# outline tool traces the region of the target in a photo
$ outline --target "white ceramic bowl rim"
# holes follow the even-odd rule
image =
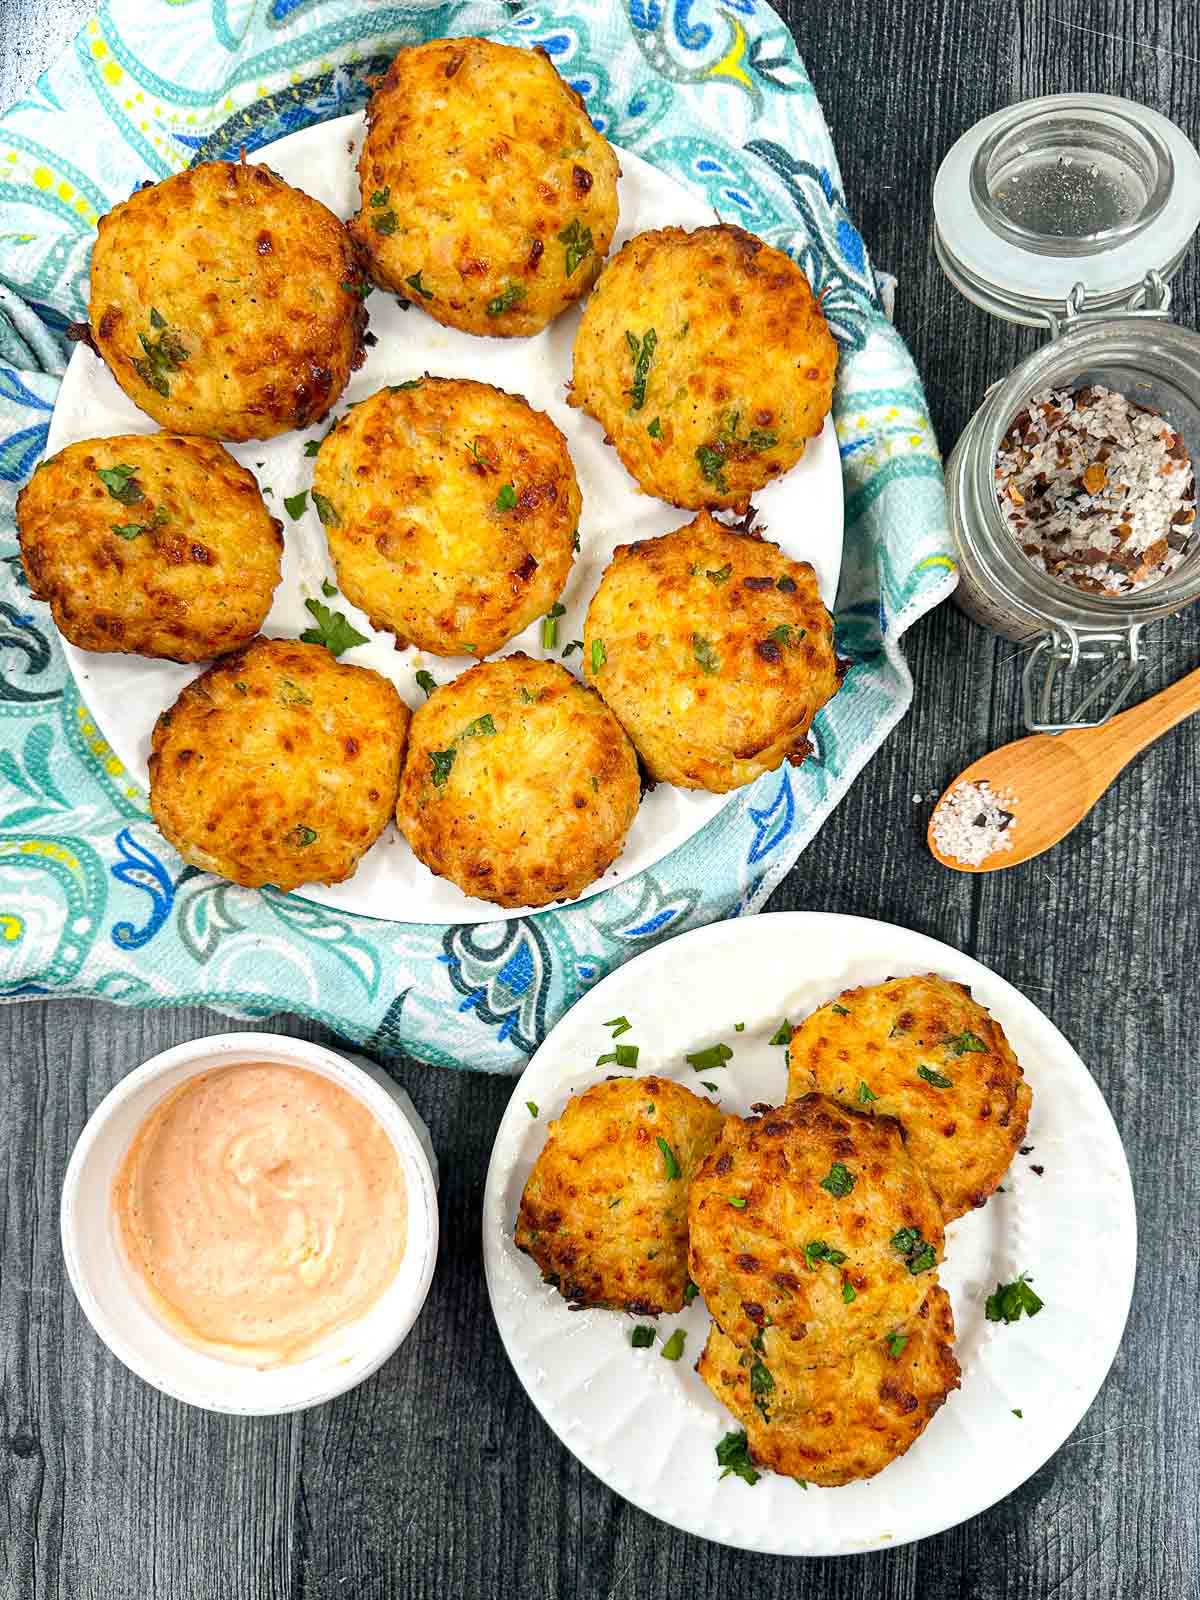
[[[110,1090],[88,1120],[68,1163],[60,1204],[62,1245],[69,1279],[86,1318],[115,1356],[143,1380],[176,1399],[209,1410],[240,1415],[280,1414],[323,1403],[366,1379],[399,1347],[421,1310],[432,1278],[439,1243],[436,1181],[430,1159],[406,1109],[407,1095],[379,1068],[361,1058],[351,1060],[329,1048],[284,1035],[243,1032],[202,1037],[160,1052],[132,1071]],[[335,1333],[306,1360],[264,1371],[225,1361],[193,1348],[167,1327],[132,1281],[118,1245],[110,1198],[112,1180],[138,1125],[168,1091],[200,1072],[242,1061],[264,1061],[313,1070],[349,1091],[377,1117],[396,1148],[408,1194],[408,1242],[398,1274],[365,1316]]]

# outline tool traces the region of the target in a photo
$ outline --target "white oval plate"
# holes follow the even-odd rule
[[[444,328],[415,308],[403,312],[393,297],[377,291],[368,300],[371,330],[378,339],[332,414],[384,386],[422,373],[479,379],[524,395],[533,406],[548,413],[567,438],[582,492],[581,548],[564,593],[555,659],[569,640],[581,638],[587,604],[616,545],[661,534],[687,523],[691,515],[640,494],[596,423],[565,403],[579,308],[531,339],[484,339]],[[266,502],[285,525],[283,576],[263,631],[294,638],[313,623],[303,604],[334,574],[319,521],[310,506],[298,522],[287,516],[283,499],[311,486],[313,464],[303,446],[326,433],[328,421],[304,432],[228,448],[271,492]],[[345,910],[405,922],[454,923],[501,920],[529,914],[529,908],[503,909],[466,894],[419,863],[391,823],[351,879],[341,885],[307,885],[304,897]],[[147,762],[154,721],[201,669],[138,657],[89,653],[63,642],[66,658],[83,698],[104,735],[136,783],[148,787]],[[826,604],[834,601],[842,549],[842,486],[835,430],[830,419],[799,465],[755,498],[761,521],[791,557],[813,563]],[[347,219],[358,207],[356,160],[364,121],[358,113],[299,132],[264,147],[255,157]],[[155,425],[126,398],[100,360],[81,347],[70,360],[51,423],[47,454],[83,439],[155,431]],[[728,797],[660,785],[645,797],[620,859],[582,898],[615,886],[676,849],[719,812]],[[715,219],[702,201],[642,159],[621,150],[620,223],[613,249],[641,230],[670,223],[694,227]],[[341,658],[383,672],[413,708],[425,700],[413,674],[424,665],[443,683],[471,664],[473,657],[439,658],[411,649],[396,651],[392,634],[374,632],[364,615],[340,596],[328,602],[370,640]],[[503,648],[542,657],[539,621]],[[578,650],[566,664],[579,667]]]
[[[531,1399],[554,1431],[591,1471],[630,1501],[677,1528],[733,1546],[786,1556],[848,1554],[890,1547],[937,1533],[983,1511],[1021,1484],[1064,1442],[1098,1392],[1121,1340],[1132,1290],[1136,1249],[1135,1202],[1120,1138],[1099,1089],[1068,1042],[1032,1003],[988,969],[940,942],[889,924],[846,916],[796,911],[715,924],[667,941],[619,969],[581,999],[548,1036],[520,1079],[497,1134],[486,1184],[483,1217],[484,1262],[491,1302],[507,1352]],[[620,1042],[640,1045],[638,1072],[654,1072],[696,1086],[698,1077],[720,1082],[722,1109],[744,1115],[754,1101],[780,1102],[786,1090],[785,1051],[768,1042],[785,1016],[795,1023],[846,987],[929,970],[965,983],[1003,1025],[1034,1089],[1027,1156],[1019,1156],[989,1205],[950,1225],[941,1280],[953,1300],[962,1383],[909,1452],[871,1481],[819,1490],[765,1472],[755,1486],[719,1474],[713,1447],[736,1424],[694,1372],[710,1323],[703,1302],[657,1320],[661,1338],[649,1351],[630,1348],[631,1316],[594,1310],[573,1312],[511,1241],[519,1197],[553,1119],[570,1096],[614,1071],[592,1063],[611,1046],[606,1020],[625,1015],[633,1025]],[[985,1321],[985,1297],[1026,1270],[1045,1303],[1037,1317],[1006,1326]],[[724,1070],[696,1074],[683,1057],[719,1040],[734,1050]],[[688,1330],[684,1358],[673,1365],[660,1357],[661,1342],[677,1326]]]

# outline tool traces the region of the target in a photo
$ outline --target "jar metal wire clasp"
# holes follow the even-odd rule
[[[1076,282],[1066,299],[1064,314],[1049,309],[1043,314],[1053,340],[1057,339],[1062,333],[1083,323],[1105,321],[1116,315],[1141,317],[1150,320],[1164,320],[1169,317],[1172,290],[1159,270],[1149,270],[1122,307],[1109,306],[1092,310],[1086,308],[1086,291],[1083,282]]]
[[[1072,729],[1092,728],[1102,726],[1123,707],[1141,675],[1143,663],[1140,651],[1141,623],[1115,633],[1088,633],[1082,638],[1071,628],[1061,624],[1037,642],[1026,661],[1022,678],[1024,723],[1031,733],[1057,734]],[[1102,668],[1077,704],[1055,720],[1055,687],[1061,674],[1071,674],[1084,663],[1102,663]]]

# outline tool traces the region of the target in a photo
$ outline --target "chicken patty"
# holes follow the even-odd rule
[[[646,493],[684,508],[746,508],[755,492],[795,465],[830,410],[837,359],[837,347],[804,275],[788,256],[734,225],[720,224],[689,231],[674,226],[640,234],[628,241],[604,270],[587,305],[576,337],[570,400],[600,423],[629,473]]]
[[[451,880],[465,892],[504,906],[538,905],[579,896],[618,856],[641,799],[635,751],[615,718],[599,697],[559,665],[518,654],[479,664],[435,691],[414,715],[397,808],[397,823],[418,858],[435,873]]]
[[[507,336],[535,334],[591,288],[611,242],[618,220],[618,160],[605,138],[594,128],[580,95],[560,78],[545,51],[516,49],[486,39],[464,37],[431,41],[400,50],[373,94],[367,110],[367,131],[359,161],[361,208],[350,227],[366,251],[375,281],[447,325],[475,334]]]
[[[549,1125],[548,1138],[523,1190],[515,1232],[516,1246],[534,1259],[545,1279],[576,1305],[605,1307],[646,1315],[680,1310],[687,1285],[687,1208],[689,1187],[698,1164],[715,1142],[724,1118],[718,1107],[671,1080],[651,1076],[605,1080],[569,1100],[560,1117]]]
[[[217,441],[150,433],[74,443],[41,463],[19,496],[16,507],[21,555],[33,597],[48,602],[58,630],[75,645],[96,652],[123,652],[184,662],[207,660],[243,646],[256,635],[268,613],[281,574],[282,524],[267,511],[256,480]]]
[[[565,439],[552,421],[521,398],[477,381],[426,377],[382,390],[354,407],[321,444],[316,463],[313,494],[344,595],[368,614],[374,626],[432,653],[488,655],[553,607],[569,575],[581,508],[580,493]]]
[[[265,439],[313,424],[326,414],[363,358],[366,283],[355,244],[342,222],[323,205],[260,164],[213,162],[194,167],[142,188],[100,219],[91,265],[89,313],[90,341],[130,400],[167,429],[229,440]]]
[[[721,793],[748,783],[788,761],[798,765],[809,752],[808,732],[816,715],[838,689],[842,669],[835,652],[832,621],[821,600],[812,567],[789,559],[776,545],[756,536],[732,532],[703,511],[690,525],[666,535],[618,547],[589,606],[584,631],[584,670],[626,729],[654,780]]]
[[[225,657],[185,687],[172,708],[162,713],[154,727],[150,765],[150,812],[165,837],[188,863],[245,886],[291,889],[307,883],[335,883],[351,876],[390,818],[395,801],[408,724],[408,709],[388,680],[366,668],[340,663],[321,645],[260,637],[242,650]]]
[[[790,1097],[818,1091],[845,1106],[899,1120],[905,1131],[907,1146],[938,1198],[946,1223],[985,1202],[1000,1182],[1026,1133],[1033,1095],[1001,1027],[962,985],[932,973],[849,990],[811,1015],[793,1032],[788,1051]]]
[[[770,1329],[797,1365],[826,1365],[843,1361],[859,1347],[908,1322],[935,1281],[944,1246],[941,1215],[929,1185],[906,1151],[899,1125],[890,1119],[859,1116],[814,1093],[748,1119],[728,1118],[717,1146],[704,1161],[692,1185],[690,1204],[690,1269],[718,1326],[744,1349]]]
[[[955,1331],[951,1303],[943,1288],[934,1286],[906,1330],[864,1344],[842,1365],[803,1368],[778,1359],[772,1368],[757,1351],[740,1349],[714,1325],[696,1369],[708,1387],[746,1429],[749,1454],[757,1465],[805,1482],[831,1488],[874,1476],[909,1449],[950,1394],[960,1386],[960,1368],[952,1349]]]

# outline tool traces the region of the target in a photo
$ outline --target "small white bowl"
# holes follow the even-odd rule
[[[146,1061],[112,1089],[89,1119],[72,1154],[65,1177],[61,1205],[61,1236],[67,1271],[76,1296],[93,1328],[117,1358],[145,1381],[174,1398],[211,1411],[243,1415],[281,1414],[322,1403],[362,1382],[399,1347],[422,1308],[434,1272],[438,1240],[436,1159],[426,1130],[405,1092],[374,1065],[292,1037],[247,1032],[212,1036],[174,1047]],[[132,1138],[147,1115],[165,1095],[198,1073],[240,1061],[270,1062],[309,1069],[337,1083],[364,1104],[382,1124],[397,1151],[408,1195],[408,1241],[399,1272],[365,1316],[335,1332],[306,1360],[264,1371],[222,1360],[189,1346],[155,1314],[143,1287],[133,1277],[120,1247],[112,1200],[113,1182]]]

